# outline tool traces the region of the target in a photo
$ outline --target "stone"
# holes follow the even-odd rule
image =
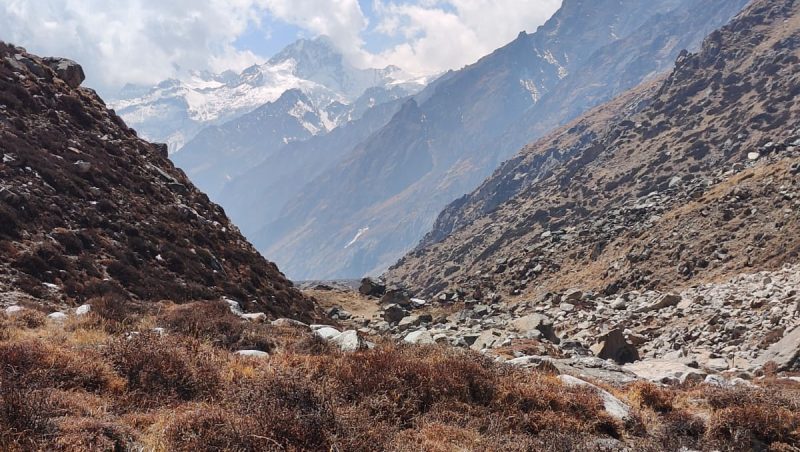
[[[732,385],[723,377],[718,375],[707,375],[704,380],[704,383],[711,386],[722,387],[728,387]]]
[[[86,174],[90,172],[92,167],[91,163],[81,160],[79,160],[73,164],[73,166],[78,174],[82,174],[82,175]]]
[[[91,310],[91,305],[87,304],[84,304],[75,309],[75,315],[78,316],[83,316],[88,314]]]
[[[44,58],[43,62],[55,72],[57,76],[69,85],[73,89],[78,88],[85,79],[85,75],[81,66],[74,61],[64,58],[54,58]]]
[[[267,315],[264,313],[245,313],[247,314],[242,314],[241,317],[242,318],[251,322],[258,323],[263,323],[267,321]]]
[[[541,336],[553,343],[558,344],[560,340],[555,333],[553,326],[553,322],[545,316],[540,314],[531,314],[517,319],[511,322],[512,329],[524,335],[529,335],[535,331],[539,332]]]
[[[271,322],[271,325],[279,327],[285,327],[289,326],[300,327],[308,327],[308,325],[302,322],[292,319],[284,318],[280,318]]]
[[[408,312],[406,311],[400,306],[396,304],[388,304],[384,309],[382,317],[386,322],[393,323],[397,323],[407,316],[408,316]]]
[[[411,298],[411,300],[410,300],[414,308],[420,308],[426,305],[427,301],[423,299],[417,298]]]
[[[342,333],[333,327],[325,326],[315,330],[314,333],[321,338],[326,340],[330,340],[335,337]]]
[[[354,330],[347,330],[329,339],[333,343],[337,345],[342,351],[348,352],[352,352],[367,348],[369,348],[365,340]]]
[[[479,351],[486,349],[498,347],[507,337],[506,333],[502,331],[494,329],[489,329],[480,333],[474,343],[470,345],[470,348],[474,350]]]
[[[678,305],[682,300],[681,296],[673,294],[665,294],[658,299],[658,300],[654,302],[641,307],[635,311],[641,313],[642,313],[660,310],[664,308]]]
[[[625,364],[634,362],[639,360],[639,353],[635,346],[627,342],[622,329],[617,328],[600,337],[600,341],[589,349],[598,357],[602,359],[610,359],[619,364]]]
[[[658,383],[676,383],[701,382],[706,377],[707,373],[691,367],[683,363],[677,361],[662,359],[650,359],[624,365],[623,369],[630,372],[643,379]]]
[[[234,353],[237,355],[246,357],[259,358],[267,358],[269,357],[269,353],[263,351],[257,350],[240,350]]]
[[[562,302],[572,303],[577,302],[581,300],[583,296],[583,291],[576,289],[568,289],[564,294],[562,298]]]
[[[747,156],[748,160],[753,161],[758,160],[760,157],[760,153],[756,152],[751,152],[747,154]]]
[[[402,307],[406,308],[411,306],[411,301],[410,296],[407,291],[400,289],[394,289],[392,290],[388,290],[382,297],[380,301],[381,304],[396,304]]]
[[[763,366],[769,362],[774,362],[778,367],[778,371],[787,371],[800,368],[800,324],[793,329],[789,331],[778,341],[774,343],[754,361],[754,365],[759,366]]]
[[[49,319],[58,322],[62,322],[66,320],[68,316],[64,313],[62,312],[53,312],[46,317]]]
[[[615,419],[623,421],[630,417],[631,411],[630,407],[607,391],[595,385],[570,375],[558,375],[557,377],[566,387],[587,387],[592,389],[597,392],[603,402],[604,408],[607,413]]]
[[[228,298],[223,298],[222,300],[226,303],[228,304],[229,308],[234,315],[240,316],[244,313],[239,303],[235,300]]]
[[[418,330],[420,331],[415,331],[408,334],[404,337],[403,341],[410,344],[423,345],[430,345],[436,343],[436,342],[429,332],[425,330]]]
[[[369,277],[367,277],[362,279],[359,288],[359,293],[365,296],[370,296],[379,297],[383,296],[386,292],[386,285],[380,281]]]
[[[8,306],[4,311],[6,315],[16,315],[26,309],[23,306],[13,305],[12,306]]]
[[[575,305],[568,303],[560,303],[559,308],[562,312],[569,313],[574,311],[575,309]]]
[[[408,316],[399,321],[397,325],[397,330],[404,331],[420,325],[422,320],[417,316]]]

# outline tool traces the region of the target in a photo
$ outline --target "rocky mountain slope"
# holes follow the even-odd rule
[[[260,145],[254,148],[259,164],[254,165],[226,183],[214,199],[225,207],[226,212],[246,236],[252,237],[265,225],[276,220],[288,202],[294,198],[315,178],[340,162],[360,143],[387,124],[402,105],[406,98],[391,100],[383,96],[383,89],[375,88],[366,92],[364,97],[375,102],[367,102],[364,106],[376,103],[363,111],[363,115],[325,134],[320,134],[303,141],[294,141],[271,149]],[[236,161],[237,166],[243,170],[247,167]]]
[[[121,296],[147,301],[166,300],[181,301],[227,297],[236,299],[248,309],[257,309],[270,315],[309,318],[314,306],[282,276],[275,265],[263,259],[230,222],[220,207],[210,202],[168,159],[166,147],[144,142],[91,90],[78,87],[83,79],[81,67],[66,60],[40,58],[8,44],[0,44],[0,155],[0,284],[3,300],[29,297],[68,305],[103,296]]]
[[[205,127],[224,124],[265,104],[278,100],[286,91],[294,89],[302,91],[321,111],[332,104],[350,105],[370,87],[416,92],[424,86],[425,79],[418,79],[395,67],[380,69],[358,69],[349,64],[325,36],[312,40],[302,39],[288,46],[264,64],[251,66],[238,74],[230,71],[220,74],[194,72],[185,78],[166,80],[153,87],[128,86],[110,103],[125,121],[147,139],[168,143],[170,152],[178,151]],[[346,115],[331,113],[331,120],[340,120],[337,125],[347,121]]]
[[[639,88],[524,149],[519,155],[504,164],[477,190],[447,207],[419,248],[405,257],[387,275],[428,295],[443,293],[443,299],[538,293],[575,287],[611,296],[634,290],[670,290],[762,270],[775,270],[788,263],[796,263],[800,246],[798,231],[800,224],[800,160],[800,112],[794,99],[800,89],[800,76],[796,71],[800,50],[800,4],[794,1],[755,1],[735,21],[707,37],[700,52],[680,55],[671,74],[663,80]]]
[[[473,189],[501,162],[543,131],[517,127],[521,117],[555,117],[547,127],[555,126],[667,68],[683,47],[696,45],[707,32],[727,22],[746,2],[678,0],[654,3],[633,0],[592,2],[567,0],[553,18],[533,34],[522,33],[514,42],[460,71],[450,74],[434,88],[409,103],[382,129],[357,146],[349,156],[314,180],[294,199],[288,202],[279,219],[251,237],[258,248],[270,254],[295,279],[344,278],[382,271],[421,239],[443,207],[460,195]]]

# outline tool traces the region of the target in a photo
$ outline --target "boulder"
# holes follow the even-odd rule
[[[423,330],[412,332],[406,335],[403,341],[407,343],[419,345],[430,345],[435,343],[434,339],[428,331]]]
[[[592,389],[599,395],[603,402],[605,411],[614,418],[622,421],[628,419],[631,413],[631,408],[620,400],[607,391],[595,385],[575,377],[568,375],[558,375],[558,379],[566,386],[571,387],[587,387]]]
[[[88,314],[91,310],[91,305],[87,304],[84,304],[75,309],[75,315],[78,316],[83,316]]]
[[[264,313],[247,313],[241,315],[241,318],[255,323],[263,323],[267,321],[267,315]]]
[[[403,308],[396,304],[388,304],[384,309],[382,317],[386,322],[393,323],[398,323],[405,317],[409,315]]]
[[[308,327],[308,325],[302,322],[292,319],[284,318],[280,318],[271,322],[271,325],[281,327],[291,326],[300,327]]]
[[[412,315],[404,318],[397,324],[397,329],[401,332],[412,328],[418,326],[422,323],[419,316]]]
[[[362,279],[359,288],[359,293],[365,296],[371,296],[380,297],[384,295],[386,291],[386,285],[380,281],[372,278],[367,277]]]
[[[678,305],[682,300],[681,296],[673,294],[665,294],[657,300],[651,303],[645,305],[636,310],[637,312],[642,313],[653,311],[660,310],[664,308]]]
[[[495,348],[505,341],[507,334],[502,331],[494,329],[490,329],[482,332],[470,346],[471,349],[478,351],[491,348]]]
[[[364,339],[360,337],[357,331],[353,330],[347,330],[329,339],[330,342],[335,344],[343,351],[348,352],[352,352],[364,349],[369,348],[368,344]]]
[[[634,373],[637,377],[654,382],[668,384],[673,383],[702,382],[707,374],[699,369],[690,367],[683,363],[677,361],[661,359],[655,359],[651,360],[646,360],[624,365],[622,369]]]
[[[48,66],[56,73],[57,77],[61,79],[69,85],[72,89],[78,88],[85,79],[85,75],[81,66],[74,61],[64,58],[54,58],[44,58],[43,62]]]
[[[64,313],[62,312],[53,312],[46,317],[49,319],[58,322],[62,322],[66,320],[68,316]]]
[[[560,343],[560,340],[555,333],[553,326],[553,322],[545,316],[540,314],[531,314],[517,319],[511,322],[511,328],[523,335],[529,335],[532,333],[536,332],[540,333],[542,337],[556,344]]]
[[[237,355],[246,357],[261,358],[265,358],[269,357],[269,353],[263,351],[257,350],[240,350],[234,353]]]
[[[5,307],[4,313],[7,315],[14,315],[18,314],[24,310],[25,310],[25,308],[21,306],[17,305],[13,305],[6,308]]]
[[[330,340],[335,337],[342,333],[333,327],[325,326],[319,329],[315,329],[314,333],[321,338],[326,340]]]
[[[793,329],[784,334],[783,338],[773,344],[754,361],[754,365],[763,366],[769,362],[773,362],[778,365],[778,370],[784,371],[800,369],[800,324]]]
[[[602,359],[611,359],[620,364],[630,363],[639,360],[639,353],[635,346],[627,342],[622,329],[617,328],[600,337],[600,341],[589,349],[598,357]]]
[[[393,289],[387,291],[382,297],[380,303],[383,304],[396,304],[402,307],[407,308],[412,306],[411,298],[408,292],[402,289]]]

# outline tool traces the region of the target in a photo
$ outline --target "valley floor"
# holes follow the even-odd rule
[[[249,450],[429,451],[482,450],[619,450],[642,451],[681,450],[796,450],[800,437],[800,381],[789,374],[778,375],[770,364],[741,384],[731,384],[729,379],[690,379],[667,387],[637,378],[624,382],[576,374],[541,359],[535,368],[511,365],[493,357],[503,353],[481,353],[444,344],[399,344],[387,334],[369,336],[350,331],[337,334],[350,321],[331,321],[332,326],[308,325],[285,319],[265,323],[263,316],[242,314],[233,301],[141,305],[122,299],[100,298],[83,307],[49,314],[45,307],[29,303],[7,306],[0,318],[0,450],[144,450],[148,451]],[[357,294],[319,289],[312,292],[323,306],[345,305],[359,315],[379,313],[377,301]],[[529,343],[546,348],[546,339]]]

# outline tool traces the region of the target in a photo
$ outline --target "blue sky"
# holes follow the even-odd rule
[[[179,77],[188,70],[240,70],[252,64],[261,63],[298,38],[326,35],[353,64],[360,67],[382,67],[392,64],[419,75],[460,68],[514,39],[521,30],[532,32],[557,10],[562,0],[120,0],[0,0],[0,39],[24,46],[34,53],[72,58],[82,64],[87,73],[87,84],[108,94],[127,84],[150,85],[171,77]]]

